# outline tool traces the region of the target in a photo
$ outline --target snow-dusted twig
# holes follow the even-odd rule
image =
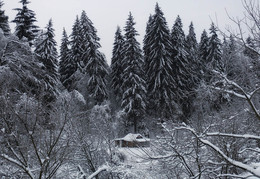
[[[255,152],[260,154],[260,148],[255,148],[257,149],[251,148],[246,148],[242,150],[237,153],[241,154],[247,151]]]
[[[225,82],[227,84],[231,86],[236,88],[236,89],[240,91],[240,93],[236,92],[232,90],[228,90],[223,88],[216,87],[212,87],[213,89],[220,90],[227,93],[232,94],[240,98],[242,98],[246,100],[250,106],[257,118],[260,120],[260,115],[259,111],[256,107],[252,99],[255,93],[260,90],[260,88],[258,88],[254,90],[250,93],[246,92],[242,87],[235,82],[231,80],[230,80],[223,74],[215,70],[213,70],[213,72],[221,77]]]

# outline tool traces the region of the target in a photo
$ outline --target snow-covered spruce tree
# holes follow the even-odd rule
[[[85,11],[83,10],[80,17],[79,24],[79,34],[81,42],[80,43],[80,52],[81,56],[80,63],[79,63],[82,68],[85,68],[86,64],[87,64],[88,60],[87,58],[84,58],[85,52],[86,54],[86,50],[88,47],[88,42],[89,40],[87,35],[85,34],[91,34],[91,35],[94,40],[94,41],[98,42],[100,39],[97,35],[97,31],[93,24],[93,23],[88,17]]]
[[[195,34],[193,22],[191,22],[189,28],[189,32],[187,36],[186,37],[186,45],[187,49],[189,49],[191,50],[187,52],[189,52],[189,56],[192,52],[196,57],[197,53],[198,45],[196,38],[196,34]]]
[[[143,58],[142,53],[139,42],[137,42],[136,37],[138,34],[134,27],[135,23],[132,14],[130,13],[126,23],[125,29],[125,42],[123,48],[124,49],[123,54],[124,55],[123,62],[123,82],[122,86],[123,92],[122,107],[127,114],[129,119],[134,125],[134,132],[137,132],[137,124],[139,119],[144,115],[146,107],[145,97],[146,91],[144,76],[143,65]]]
[[[196,35],[194,29],[194,28],[192,21],[189,27],[189,32],[185,40],[185,46],[187,53],[187,57],[188,63],[186,68],[190,71],[189,72],[190,76],[188,93],[187,98],[184,102],[185,105],[182,107],[184,108],[183,111],[189,116],[190,113],[191,115],[193,101],[195,98],[195,91],[199,84],[201,79],[202,70],[200,62],[198,56],[198,44],[196,39]]]
[[[30,45],[30,46],[33,45],[33,41],[35,38],[38,31],[38,26],[34,25],[34,24],[36,21],[35,15],[34,11],[30,10],[27,6],[30,2],[27,0],[21,0],[18,2],[22,3],[22,8],[17,8],[13,10],[19,11],[18,12],[15,18],[12,22],[16,23],[15,32],[16,36],[20,39],[25,38],[27,38]]]
[[[165,17],[157,2],[155,9],[155,13],[152,19],[149,32],[146,35],[146,39],[150,39],[150,43],[145,44],[150,47],[148,55],[146,50],[145,55],[145,61],[147,81],[147,102],[150,104],[146,106],[149,107],[148,112],[153,115],[160,117],[164,117],[168,118],[172,116],[176,110],[176,104],[174,101],[174,92],[175,82],[174,82],[172,65],[173,65],[171,57],[171,49],[170,34]]]
[[[186,50],[188,54],[188,58],[190,66],[191,69],[192,67],[192,73],[195,74],[191,77],[193,77],[194,85],[199,82],[199,76],[201,65],[199,62],[200,62],[198,59],[198,43],[196,37],[196,35],[194,29],[194,28],[192,21],[189,27],[189,32],[187,36],[186,37]]]
[[[147,71],[148,69],[148,64],[150,64],[150,61],[148,60],[152,59],[148,56],[151,54],[150,51],[151,44],[150,44],[152,40],[151,38],[152,37],[148,35],[150,32],[153,20],[153,17],[154,16],[150,15],[147,23],[145,37],[144,35],[143,45],[144,61],[144,70]]]
[[[45,72],[41,67],[43,66],[31,51],[30,47],[24,44],[20,41],[8,36],[7,39],[3,34],[2,30],[0,36],[4,37],[0,39],[0,51],[2,52],[1,56],[0,65],[0,95],[4,95],[6,92],[15,97],[12,99],[14,99],[20,95],[27,94],[25,95],[39,97],[43,89],[46,85],[46,81],[44,80]]]
[[[124,39],[123,34],[122,36],[120,27],[117,27],[117,30],[115,34],[114,44],[112,53],[111,70],[111,77],[112,83],[111,81],[111,86],[118,101],[121,101],[122,97],[122,89],[121,87],[123,83],[123,77],[122,79],[123,70],[122,61],[124,57],[123,55],[123,51]]]
[[[3,1],[0,0],[0,27],[3,31],[5,36],[6,35],[9,35],[10,33],[10,29],[8,21],[8,16],[5,15],[5,11],[3,9],[2,11],[2,6],[4,5]]]
[[[171,35],[172,51],[173,67],[172,65],[176,87],[176,88],[174,92],[175,94],[175,99],[181,106],[183,110],[184,115],[189,112],[187,111],[189,104],[188,100],[191,90],[191,85],[194,84],[193,81],[193,72],[191,67],[191,63],[192,63],[188,58],[188,54],[185,47],[185,35],[182,26],[181,18],[178,15],[173,26]]]
[[[50,19],[46,27],[46,32],[42,34],[43,38],[43,41],[38,44],[37,45],[35,51],[35,52],[40,58],[45,67],[47,72],[55,79],[57,79],[57,57],[58,55],[57,50],[56,48],[57,44],[54,38],[54,30],[52,20]]]
[[[78,17],[77,15],[74,23],[72,28],[72,32],[70,36],[71,40],[70,42],[71,48],[69,55],[69,57],[71,65],[73,65],[73,70],[75,67],[76,69],[78,65],[77,65],[80,61],[82,56],[82,52],[81,48],[82,38],[80,34],[80,21]]]
[[[203,30],[202,34],[201,35],[199,46],[198,53],[200,60],[201,58],[202,63],[207,63],[206,59],[207,61],[208,52],[209,38],[207,33],[206,30]]]
[[[81,50],[83,52],[80,64],[84,64],[83,68],[84,72],[88,74],[89,75],[88,86],[89,87],[87,87],[91,97],[93,98],[96,104],[100,104],[106,99],[107,99],[108,94],[107,93],[107,84],[106,79],[105,79],[108,74],[108,66],[105,60],[105,55],[98,50],[101,46],[99,42],[99,38],[97,37],[96,30],[93,25],[93,24],[86,14],[84,10],[81,15],[80,28],[80,34],[82,38]]]
[[[73,57],[72,59],[70,55],[71,54],[71,50],[69,48],[69,43],[70,43],[66,32],[64,28],[63,32],[63,36],[61,41],[60,54],[59,71],[61,84],[62,83],[66,89],[70,91],[71,90],[73,89],[73,79],[71,79],[71,77],[75,72],[77,69],[77,62],[73,61]]]
[[[194,56],[193,59],[195,59],[197,55],[198,45],[196,38],[196,35],[194,30],[194,26],[192,22],[191,23],[189,27],[189,32],[187,36],[186,37],[186,45],[189,58],[192,58],[189,56],[193,55]]]
[[[65,86],[67,89],[67,86],[65,82],[65,81],[70,75],[66,74],[69,73],[66,71],[70,69],[68,68],[67,67],[67,62],[69,58],[69,41],[67,33],[64,27],[63,30],[61,42],[60,51],[59,68],[60,80],[64,87]]]
[[[207,62],[208,52],[209,38],[207,33],[204,29],[201,35],[200,41],[198,49],[198,54],[199,62],[201,65],[201,74],[200,79],[204,79],[204,81],[207,77],[208,79],[207,75],[206,70],[207,72],[207,68],[208,60]]]
[[[80,21],[80,32],[82,36],[82,37],[85,41],[87,39],[84,39],[85,30],[86,31],[87,31],[92,34],[93,38],[97,41],[101,40],[100,39],[97,35],[97,31],[93,24],[93,23],[90,18],[89,18],[84,10],[83,10],[81,14]]]
[[[58,55],[57,50],[56,48],[57,44],[54,38],[54,31],[52,21],[50,19],[46,27],[46,32],[41,35],[43,40],[38,44],[37,45],[35,49],[35,53],[36,55],[43,64],[44,68],[46,72],[46,80],[48,84],[46,91],[47,91],[45,98],[45,102],[49,105],[48,103],[53,101],[55,99],[56,91],[56,84],[58,79],[57,64]]]
[[[209,62],[210,66],[210,70],[214,69],[215,70],[223,72],[224,70],[224,68],[222,60],[221,42],[217,34],[217,29],[214,24],[215,23],[212,23],[210,28],[210,32],[211,36],[209,40],[208,52],[207,61]]]

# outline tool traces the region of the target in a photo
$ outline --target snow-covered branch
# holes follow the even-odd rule
[[[260,136],[258,136],[247,134],[239,135],[241,134],[236,134],[222,133],[216,132],[214,133],[206,133],[206,136],[218,136],[229,137],[242,138],[247,139],[260,140]]]
[[[254,94],[258,92],[260,90],[260,86],[259,88],[257,88],[250,93],[249,92],[250,100],[254,95]]]
[[[245,96],[234,91],[221,88],[213,86],[209,86],[210,88],[216,90],[224,92],[235,96],[239,98],[246,99],[246,97]]]
[[[87,179],[91,179],[98,175],[100,173],[104,171],[107,171],[111,169],[111,167],[107,165],[102,165],[104,166],[99,167],[96,171],[89,176],[88,177]]]
[[[170,154],[164,155],[150,156],[149,155],[149,159],[155,160],[168,159],[169,158],[176,157],[176,154],[172,153]]]
[[[101,166],[96,170],[96,171],[87,177],[87,179],[91,179],[95,177],[102,172],[105,171],[111,170],[111,167],[106,164],[105,164]],[[80,176],[81,178],[84,177],[86,178],[87,175],[86,174],[83,170],[81,166],[78,166],[78,169],[80,173]]]
[[[33,173],[32,172],[28,167],[28,166],[23,165],[23,164],[16,160],[12,158],[5,154],[1,154],[0,157],[1,157],[9,162],[14,164],[24,170],[24,172],[26,172],[31,179],[34,179],[35,178]]]
[[[245,179],[245,177],[240,175],[226,174],[222,174],[218,175],[219,178],[224,177],[228,177],[235,178],[239,179],[237,178]],[[252,176],[252,175],[251,174],[251,176]]]
[[[190,127],[186,126],[182,126],[184,127],[177,127],[173,129],[176,130],[186,130],[191,132],[200,142],[209,147],[215,151],[228,162],[233,165],[237,167],[245,170],[249,172],[255,176],[260,177],[260,168],[245,164],[239,161],[237,161],[229,157],[218,147],[212,143],[208,140],[204,139],[205,136],[198,135],[196,131]],[[240,137],[242,137],[242,135],[237,135]],[[251,135],[250,137],[252,137]]]
[[[255,176],[260,177],[260,171],[259,169],[243,163],[230,158],[231,157],[229,157],[215,145],[210,142],[210,141],[200,138],[198,139],[204,144],[208,146],[218,153],[221,156],[227,161],[231,164],[235,166],[245,170],[251,173]]]
[[[227,93],[232,94],[240,98],[242,98],[246,100],[255,114],[258,119],[260,120],[260,115],[259,111],[256,107],[253,101],[252,100],[254,94],[256,94],[256,92],[260,90],[260,88],[257,88],[251,92],[247,92],[239,85],[235,82],[231,80],[230,80],[223,74],[215,70],[213,70],[214,73],[220,76],[224,80],[225,84],[230,85],[228,86],[234,87],[241,92],[239,93],[232,90],[228,90],[223,88],[216,87],[212,87],[213,89],[220,90]]]

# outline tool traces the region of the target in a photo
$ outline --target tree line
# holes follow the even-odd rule
[[[44,30],[36,26],[35,12],[28,8],[29,0],[21,0],[21,8],[16,8],[17,14],[13,21],[16,25],[13,35],[9,26],[8,17],[2,9],[4,1],[0,1],[0,77],[0,176],[23,178],[52,178],[56,176],[63,178],[68,177],[72,169],[81,179],[94,173],[96,178],[123,178],[132,175],[135,170],[131,170],[122,163],[123,158],[113,146],[113,139],[133,131],[149,135],[153,139],[151,147],[154,151],[154,156],[147,156],[147,160],[158,161],[152,168],[158,176],[173,178],[232,178],[246,171],[257,177],[257,167],[250,164],[258,162],[259,150],[259,126],[255,119],[259,120],[259,81],[260,73],[258,32],[253,25],[250,37],[241,40],[241,34],[224,35],[221,41],[219,35],[219,29],[212,23],[208,32],[204,29],[198,43],[193,23],[190,24],[188,34],[184,33],[181,17],[177,17],[171,29],[169,28],[161,8],[156,4],[155,11],[148,19],[142,48],[136,37],[138,36],[133,15],[130,12],[123,29],[116,28],[110,67],[106,61],[105,56],[100,50],[100,39],[97,35],[97,30],[85,11],[77,16],[72,27],[72,33],[68,35],[64,28],[59,55],[52,20],[48,22]],[[244,6],[248,12],[257,12],[251,4]],[[256,18],[248,18],[253,20],[252,24],[259,24]],[[149,172],[143,170],[144,176]]]
[[[36,20],[34,12],[27,7],[29,1],[25,0],[21,0],[22,8],[16,8],[17,14],[13,21],[16,25],[14,34],[21,40],[25,38],[29,45],[35,47],[34,52],[43,64],[48,75],[49,97],[46,96],[46,103],[51,102],[55,97],[56,86],[58,79],[68,91],[78,90],[84,94],[88,94],[89,101],[93,104],[100,104],[106,100],[113,98],[118,110],[123,109],[127,114],[127,118],[134,124],[136,132],[137,121],[147,114],[154,117],[169,119],[174,117],[181,121],[187,122],[187,119],[193,109],[192,104],[195,97],[195,90],[202,82],[209,83],[212,79],[211,69],[225,72],[227,65],[222,58],[225,53],[232,54],[235,50],[235,43],[232,36],[222,42],[219,38],[217,27],[212,23],[208,33],[204,30],[198,44],[192,21],[189,27],[189,31],[187,35],[184,34],[182,20],[178,15],[171,30],[169,28],[161,8],[156,3],[154,15],[151,14],[147,23],[146,32],[143,42],[143,49],[141,49],[140,44],[136,39],[138,33],[135,29],[134,16],[130,13],[124,28],[125,35],[118,26],[115,36],[113,47],[111,66],[109,67],[106,61],[103,53],[99,50],[101,46],[93,23],[87,16],[85,11],[82,12],[80,18],[77,16],[72,29],[72,33],[68,36],[64,28],[62,40],[61,41],[60,55],[58,56],[52,20],[51,19],[47,25],[45,30],[41,30],[35,24]],[[0,26],[3,30],[5,35],[10,35],[10,30],[8,23],[8,18],[1,9],[1,22]],[[79,84],[83,79],[88,82],[83,87]],[[249,37],[247,43],[252,44]],[[1,7],[4,5],[1,0]]]

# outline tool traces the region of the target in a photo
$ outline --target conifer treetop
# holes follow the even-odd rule
[[[24,6],[30,3],[28,0],[21,0],[18,2],[22,3],[23,7]]]
[[[39,43],[36,47],[35,52],[40,58],[46,68],[46,69],[55,79],[57,76],[57,59],[58,55],[56,47],[57,45],[57,43],[54,38],[54,30],[53,26],[52,19],[50,19],[46,27],[46,32],[42,34],[43,39],[41,43]]]
[[[0,27],[3,31],[5,36],[6,35],[9,35],[10,33],[10,29],[8,21],[8,16],[5,15],[5,11],[1,9],[3,8],[2,7],[4,4],[2,0],[0,0]]]
[[[188,48],[196,48],[198,44],[196,38],[196,34],[195,34],[193,22],[191,22],[189,28],[189,33],[188,33],[186,41],[187,41]]]
[[[24,37],[28,39],[30,45],[34,44],[31,42],[35,39],[36,35],[36,33],[39,31],[37,26],[33,24],[38,20],[36,20],[34,11],[31,10],[27,8],[27,4],[31,3],[30,2],[26,0],[21,0],[20,3],[22,3],[22,8],[15,8],[14,10],[18,11],[16,16],[14,20],[11,22],[16,23],[15,32],[16,36],[20,39],[21,39]]]

